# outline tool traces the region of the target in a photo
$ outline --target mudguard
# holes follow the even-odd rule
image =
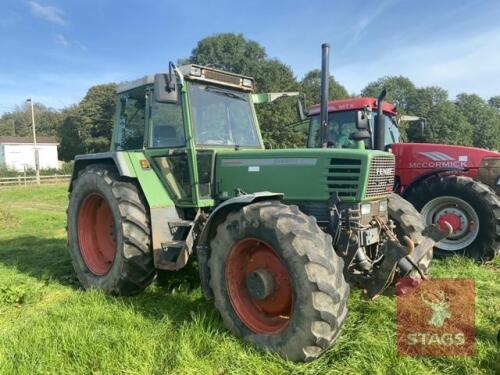
[[[216,209],[212,211],[205,224],[202,231],[198,237],[197,242],[196,250],[201,283],[204,296],[208,299],[212,299],[213,295],[209,285],[209,278],[208,259],[210,255],[209,241],[214,229],[221,223],[230,211],[259,201],[272,200],[280,200],[283,198],[283,194],[264,191],[251,194],[245,194],[227,200],[220,204]]]

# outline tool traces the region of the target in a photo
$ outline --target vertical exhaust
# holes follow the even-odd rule
[[[384,88],[380,94],[377,100],[377,120],[375,124],[374,133],[374,149],[379,150],[385,150],[385,123],[383,114],[383,110],[384,100],[386,96],[386,89]]]
[[[322,43],[322,56],[321,79],[321,91],[320,114],[320,137],[322,148],[327,148],[327,137],[328,115],[328,108],[329,86],[329,55],[330,45],[327,43]]]

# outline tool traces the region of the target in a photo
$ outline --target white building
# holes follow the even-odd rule
[[[35,162],[33,138],[29,137],[0,136],[0,166],[19,171],[26,169],[35,169]],[[39,154],[39,163],[40,169],[58,169],[58,150],[57,152],[58,143],[56,139],[52,137],[37,137],[37,146]]]

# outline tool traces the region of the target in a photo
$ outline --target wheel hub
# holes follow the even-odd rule
[[[251,297],[255,299],[260,300],[264,299],[270,296],[274,291],[275,283],[273,275],[266,269],[262,268],[253,272],[247,276],[245,281],[248,292]]]
[[[462,199],[454,196],[441,196],[431,200],[422,208],[421,212],[425,219],[427,224],[433,224],[437,223],[444,230],[446,226],[445,223],[447,222],[452,226],[453,232],[446,238],[438,242],[436,245],[439,249],[450,251],[462,250],[471,244],[477,237],[479,230],[479,218],[473,207],[468,203]]]
[[[240,320],[253,332],[265,335],[274,335],[286,328],[292,314],[293,296],[291,279],[286,265],[280,257],[271,246],[256,238],[246,238],[237,242],[231,249],[226,260],[225,271],[226,288],[232,305]]]

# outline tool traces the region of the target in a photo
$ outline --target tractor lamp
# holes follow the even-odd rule
[[[242,81],[242,85],[249,88],[253,88],[253,82],[252,80],[247,78],[243,78]]]
[[[388,207],[388,201],[386,200],[382,201],[381,201],[379,205],[379,212],[386,212]]]
[[[191,66],[191,70],[190,73],[191,75],[200,77],[202,72],[200,67],[195,66]]]
[[[371,213],[371,203],[366,203],[361,205],[361,213],[362,215],[366,215]]]

